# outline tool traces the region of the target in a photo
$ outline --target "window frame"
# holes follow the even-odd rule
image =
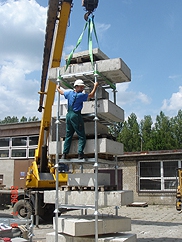
[[[146,193],[163,192],[168,192],[166,193],[172,192],[176,192],[176,184],[177,178],[172,176],[166,177],[164,175],[164,162],[178,162],[178,168],[182,167],[181,166],[182,161],[180,160],[153,160],[149,161],[145,160],[146,161],[139,161],[138,164],[138,192]],[[159,162],[160,164],[160,176],[158,177],[149,177],[151,176],[145,177],[141,177],[140,172],[141,174],[141,164],[142,162],[146,162],[148,163],[155,162]],[[160,180],[161,188],[162,189],[141,189],[141,180],[145,180],[143,179],[148,180]],[[165,182],[169,180],[171,180],[172,184],[174,181],[174,188],[165,188]]]
[[[0,151],[8,151],[6,152],[10,155],[8,156],[0,157],[0,160],[7,159],[23,159],[34,158],[34,156],[29,156],[31,148],[32,149],[37,149],[38,145],[39,136],[38,134],[36,135],[28,135],[30,136],[24,135],[20,136],[6,137],[1,137],[0,139],[4,139],[8,138],[9,140],[9,145],[7,146],[0,146]],[[26,137],[26,144],[24,145],[13,145],[13,139],[15,139],[16,138],[21,138],[25,139]],[[25,152],[26,156],[13,156],[13,152],[17,150],[25,150]],[[36,137],[37,141],[37,146],[35,143],[31,145],[30,146],[30,141],[31,137]]]

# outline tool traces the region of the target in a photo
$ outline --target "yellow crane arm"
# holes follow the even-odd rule
[[[47,27],[46,33],[47,43],[45,40],[44,56],[43,70],[41,84],[40,98],[40,102],[39,111],[43,111],[39,136],[38,147],[35,153],[35,159],[37,163],[40,159],[42,155],[44,160],[47,155],[47,150],[46,145],[50,127],[52,106],[54,101],[55,92],[56,88],[56,84],[50,81],[47,82],[46,92],[45,87],[48,69],[48,67],[59,67],[62,55],[63,47],[65,39],[66,31],[69,19],[69,17],[72,5],[72,0],[64,0],[59,4],[60,0],[50,0],[49,2],[48,19],[47,23],[50,23],[51,25],[48,30]],[[41,162],[43,166],[47,166],[46,162]],[[43,151],[44,155],[42,153],[42,146],[45,147],[45,151]],[[57,11],[57,13],[54,12]]]

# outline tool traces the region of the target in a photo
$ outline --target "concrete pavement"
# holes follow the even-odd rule
[[[130,232],[137,234],[137,242],[182,242],[182,214],[175,210],[175,205],[171,206],[164,205],[166,206],[158,205],[150,205],[147,207],[130,207],[122,206],[118,211],[118,215],[130,217],[132,220],[132,231]],[[34,227],[34,235],[33,242],[46,242],[46,234],[53,231],[52,224],[45,225],[41,224],[38,228]],[[100,210],[101,213],[105,213],[114,214],[115,212],[114,208],[108,208],[106,209]],[[0,216],[3,216],[3,213],[0,213]],[[6,215],[8,212],[6,209]]]

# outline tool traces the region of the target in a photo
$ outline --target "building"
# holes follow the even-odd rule
[[[37,147],[40,127],[40,120],[35,122],[16,123],[10,124],[0,125],[0,183],[5,185],[6,188],[10,188],[12,186],[16,186],[19,188],[24,188],[26,176],[28,168],[33,160],[35,151]]]
[[[134,201],[139,202],[146,202],[149,204],[175,204],[176,186],[176,169],[182,165],[182,150],[169,150],[169,151],[126,153],[123,155],[118,157],[118,166],[119,170],[118,175],[120,176],[118,179],[119,183],[118,187],[124,190],[133,190],[134,194]],[[14,124],[0,125],[0,183],[4,184],[8,188],[12,186],[16,186],[19,188],[24,188],[27,170],[34,158],[34,152],[37,146],[40,127],[40,121],[35,122],[17,123]],[[112,169],[112,177],[114,174],[114,170]],[[113,177],[110,179],[114,181]]]
[[[175,204],[176,198],[176,192],[177,180],[176,176],[177,172],[177,168],[181,168],[182,162],[182,150],[170,150],[166,151],[146,152],[130,153],[126,153],[122,156],[118,158],[118,165],[122,168],[123,172],[123,190],[133,190],[134,196],[134,201],[142,202],[146,202],[149,204]]]

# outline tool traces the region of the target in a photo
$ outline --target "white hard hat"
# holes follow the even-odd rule
[[[80,79],[77,79],[74,84],[74,88],[76,86],[85,86],[84,82]]]

